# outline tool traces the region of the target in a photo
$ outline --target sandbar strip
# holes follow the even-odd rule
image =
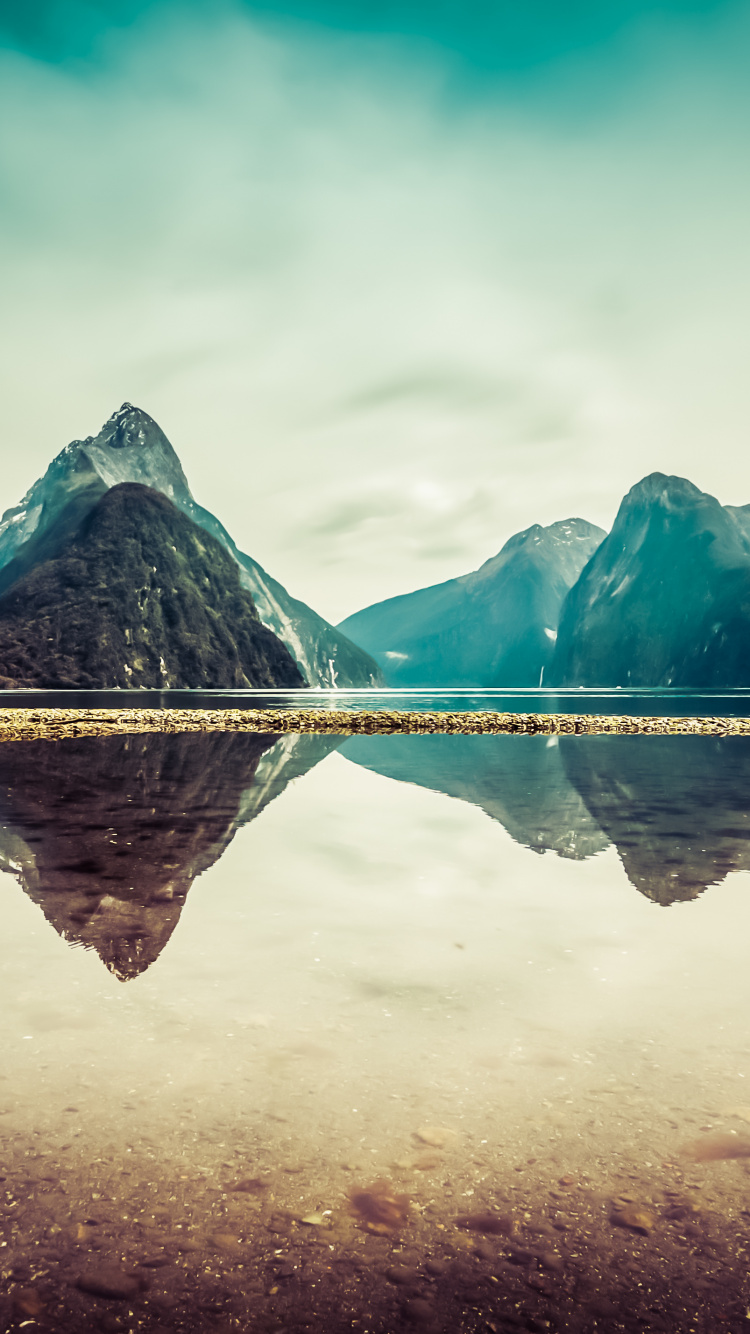
[[[609,715],[543,714],[495,712],[425,712],[381,710],[363,711],[320,709],[263,710],[117,709],[0,709],[0,742],[153,733],[216,732],[354,734],[518,734],[537,735],[632,734],[677,735],[750,735],[750,717],[642,717]]]

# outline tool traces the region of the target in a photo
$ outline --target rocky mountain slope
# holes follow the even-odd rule
[[[729,687],[747,685],[750,678],[750,526],[746,507],[726,508],[685,479],[654,473],[635,485],[622,502],[612,532],[606,537],[566,598],[549,678],[551,684],[579,686],[636,686]]]
[[[302,675],[285,645],[259,619],[251,595],[241,587],[238,568],[219,542],[186,517],[164,495],[138,483],[122,483],[105,492],[81,520],[77,497],[43,530],[44,558],[27,570],[24,547],[4,569],[10,585],[0,597],[0,685],[47,688],[190,688],[302,686]]]
[[[536,525],[510,538],[498,555],[487,561],[479,570],[444,583],[374,604],[344,620],[339,628],[376,659],[391,686],[537,686],[552,658],[561,605],[568,591],[604,537],[604,531],[581,519],[570,519],[545,527]]]
[[[238,548],[216,517],[195,502],[176,452],[158,425],[143,411],[126,402],[105,424],[97,436],[70,443],[52,462],[44,476],[32,486],[20,504],[5,512],[0,523],[0,593],[14,578],[48,556],[48,535],[58,544],[63,523],[71,534],[106,491],[122,482],[142,483],[164,494],[186,515],[217,540],[238,565],[243,587],[251,593],[262,622],[287,645],[309,685],[364,686],[383,683],[380,671],[370,657],[305,604],[291,597],[260,565]]]

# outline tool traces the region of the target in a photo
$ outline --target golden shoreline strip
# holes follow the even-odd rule
[[[607,715],[541,714],[488,712],[454,712],[358,711],[319,709],[257,710],[128,709],[0,708],[0,742],[44,739],[57,740],[75,737],[160,733],[209,732],[378,734],[408,733],[421,734],[537,734],[546,735],[589,734],[750,735],[750,717],[642,717]]]

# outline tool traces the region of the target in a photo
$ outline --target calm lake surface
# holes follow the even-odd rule
[[[413,711],[481,711],[641,715],[654,716],[750,716],[750,689],[686,691],[680,688],[580,688],[549,690],[538,688],[497,689],[348,689],[248,690],[115,690],[0,691],[0,706],[6,708],[58,707],[63,708],[186,708],[367,710],[390,709]]]
[[[750,1203],[750,738],[655,736],[274,736],[184,734],[0,744],[1,969],[0,974],[0,1328],[51,1331],[343,1331],[748,1330]]]

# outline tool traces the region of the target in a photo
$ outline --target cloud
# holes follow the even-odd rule
[[[295,593],[335,620],[368,602],[470,569],[497,551],[513,530],[575,514],[608,524],[623,491],[653,468],[684,473],[728,502],[750,499],[746,235],[750,200],[745,182],[747,97],[739,52],[748,46],[740,19],[718,21],[695,42],[686,28],[641,30],[613,57],[581,52],[520,93],[505,83],[455,92],[454,67],[435,50],[254,20],[239,4],[210,7],[155,5],[138,21],[100,36],[96,61],[50,64],[16,52],[0,53],[0,279],[3,285],[0,334],[7,385],[3,401],[3,502],[12,505],[65,441],[93,432],[125,397],[151,411],[175,443],[198,498],[220,515],[238,541]],[[595,115],[576,98],[580,86],[605,86]]]

